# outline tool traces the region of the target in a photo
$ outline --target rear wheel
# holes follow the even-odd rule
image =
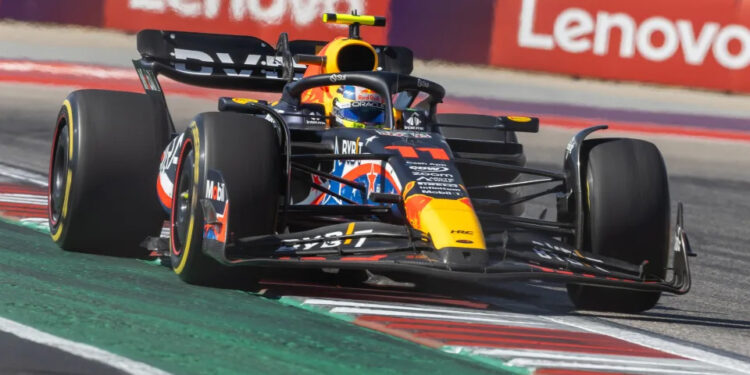
[[[52,237],[56,244],[66,250],[124,256],[140,256],[146,253],[139,245],[147,236],[158,235],[165,216],[153,192],[161,150],[167,142],[168,132],[166,125],[160,122],[150,99],[144,94],[99,90],[83,90],[72,92],[64,102],[56,123],[49,169],[49,224]]]
[[[274,231],[280,188],[281,155],[276,134],[272,124],[262,119],[248,115],[224,112],[200,114],[186,132],[180,153],[172,204],[170,253],[173,268],[183,281],[194,284],[216,286],[227,286],[246,278],[241,269],[234,271],[225,267],[204,252],[204,240],[209,235],[205,220],[204,204],[211,199],[226,205],[226,211],[216,212],[228,214],[228,227],[215,227],[226,244],[232,239],[255,235],[269,234]],[[214,182],[219,179],[225,185],[221,191]],[[226,195],[222,199],[220,195],[223,190]]]
[[[670,206],[667,174],[663,159],[656,146],[646,141],[631,139],[603,139],[587,141],[583,150],[589,150],[585,155],[584,186],[587,205],[585,212],[585,231],[584,251],[620,259],[635,264],[641,264],[647,260],[645,271],[649,279],[661,279],[665,277],[668,257]],[[655,306],[660,297],[660,292],[647,292],[583,285],[571,284],[567,287],[570,298],[576,307],[582,309],[623,312],[642,312]]]

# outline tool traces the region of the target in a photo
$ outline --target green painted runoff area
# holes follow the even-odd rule
[[[48,236],[27,228],[0,221],[0,316],[64,338],[88,344],[178,374],[308,374],[331,373],[390,374],[427,373],[431,374],[498,373],[498,368],[463,356],[452,355],[368,330],[349,323],[242,291],[199,287],[184,284],[167,268],[136,260],[66,252],[57,248]]]

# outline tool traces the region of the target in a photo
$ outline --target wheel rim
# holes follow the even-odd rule
[[[53,227],[56,227],[62,216],[67,180],[66,178],[69,165],[68,156],[69,135],[67,126],[63,125],[60,131],[57,139],[54,153],[53,166],[50,177],[50,219]]]
[[[184,245],[187,241],[188,232],[191,215],[191,207],[193,192],[193,167],[194,159],[192,150],[190,150],[185,157],[185,163],[180,167],[178,184],[175,193],[173,211],[172,229],[174,240],[173,253],[179,256],[182,252]]]

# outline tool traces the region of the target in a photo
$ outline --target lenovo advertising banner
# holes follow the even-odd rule
[[[366,0],[105,0],[103,21],[105,27],[131,31],[136,31],[147,28],[173,30],[252,35],[274,44],[281,32],[288,32],[291,39],[328,40],[334,37],[347,35],[347,26],[340,25],[322,24],[321,15],[326,12],[349,13],[353,10],[358,10],[361,14],[388,15],[389,0],[370,1]],[[362,35],[370,41],[380,44],[385,42],[387,33],[385,28],[363,27]]]
[[[633,80],[737,91],[750,91],[750,0],[642,0],[618,1],[584,0],[496,0],[495,21],[489,63],[500,66],[620,80]]]

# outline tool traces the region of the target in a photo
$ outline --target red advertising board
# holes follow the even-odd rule
[[[143,0],[106,0],[103,19],[104,27],[133,31],[149,28],[156,29],[249,35],[255,36],[273,44],[281,32],[288,32],[291,39],[329,40],[336,36],[346,35],[347,31],[346,26],[340,25],[323,24],[321,20],[322,13],[326,12],[349,13],[356,9],[360,14],[387,15],[390,1],[386,0]],[[362,36],[371,43],[380,44],[385,43],[387,34],[385,28],[363,27]]]
[[[750,0],[640,0],[618,1],[584,0],[497,0],[495,11],[495,22],[490,53],[490,63],[499,66],[611,79],[643,81],[735,91],[750,91]]]

